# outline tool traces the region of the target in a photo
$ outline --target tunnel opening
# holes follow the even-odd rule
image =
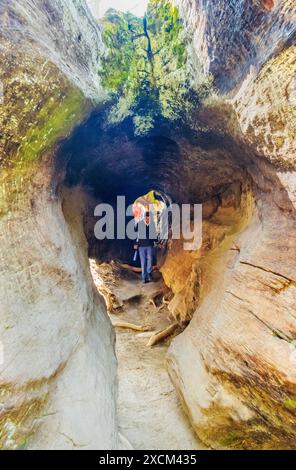
[[[118,197],[123,195],[127,206],[134,204],[137,199],[153,190],[155,194],[159,193],[168,206],[171,203],[192,205],[197,204],[203,205],[203,218],[207,220],[212,217],[223,203],[225,195],[232,195],[233,210],[239,206],[242,195],[251,192],[252,183],[247,168],[253,165],[247,151],[230,137],[211,130],[195,132],[185,126],[175,126],[163,119],[149,134],[142,137],[135,135],[132,121],[127,119],[119,125],[105,129],[104,112],[100,110],[91,115],[88,120],[76,129],[70,138],[62,144],[58,152],[54,180],[54,191],[62,193],[62,198],[66,198],[68,193],[76,192],[78,198],[82,199],[82,223],[88,246],[88,257],[101,262],[117,261],[123,264],[130,264],[133,251],[133,243],[125,237],[118,238],[116,231],[113,240],[96,240],[94,229],[97,219],[94,214],[96,206],[102,202],[112,205],[116,217]],[[126,217],[126,224],[135,217],[131,215]],[[169,245],[175,244],[170,241]]]
[[[187,420],[180,410],[180,402],[168,376],[165,364],[165,357],[173,339],[184,331],[190,323],[196,310],[215,282],[217,271],[227,269],[226,252],[238,250],[235,240],[239,234],[250,223],[254,206],[253,184],[247,169],[252,164],[247,152],[229,136],[211,131],[195,132],[185,127],[176,127],[163,121],[144,137],[135,136],[130,119],[116,126],[105,129],[101,109],[73,132],[72,136],[61,145],[56,159],[55,190],[61,197],[64,216],[72,232],[79,233],[79,243],[88,259],[95,288],[104,299],[111,322],[116,332],[116,351],[119,364],[119,396],[118,407],[122,431],[138,449],[142,447],[142,438],[152,446],[157,446],[152,428],[159,420],[154,413],[148,418],[150,398],[147,394],[144,372],[153,377],[152,394],[157,399],[167,393],[171,400],[163,404],[163,426],[178,430],[167,433],[166,446],[172,446],[177,438],[179,447],[186,444],[195,448],[203,445],[197,440]],[[129,239],[97,240],[94,234],[94,229],[97,219],[94,214],[96,205],[107,202],[116,210],[117,199],[119,195],[125,196],[127,203],[131,204],[152,189],[168,200],[180,204],[201,204],[203,213],[202,232],[202,246],[196,251],[185,251],[182,239],[168,241],[165,252],[161,252],[156,263],[154,282],[147,287],[140,284],[140,267],[132,264],[133,244]],[[140,389],[139,399],[130,402],[135,388]],[[144,432],[143,420],[151,418],[151,427]],[[126,384],[129,380],[133,383],[132,388]]]

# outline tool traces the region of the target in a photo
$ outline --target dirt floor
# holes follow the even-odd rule
[[[143,285],[140,279],[140,275],[122,268],[114,263],[97,266],[95,262],[91,260],[91,267],[94,279],[98,289],[105,298],[111,320],[114,325],[120,322],[127,322],[149,331],[135,331],[129,328],[115,327],[116,333],[116,350],[118,361],[118,377],[119,387],[118,408],[120,432],[130,443],[134,449],[147,450],[183,450],[202,449],[203,445],[197,440],[187,419],[182,410],[174,388],[167,373],[165,360],[171,337],[151,347],[146,345],[153,334],[168,327],[171,323],[166,302],[169,294],[160,274],[154,273],[155,282]],[[174,334],[179,334],[177,329]]]

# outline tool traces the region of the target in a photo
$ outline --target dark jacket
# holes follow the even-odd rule
[[[154,246],[154,243],[158,241],[157,233],[154,221],[151,218],[150,221],[149,225],[146,224],[144,220],[140,221],[137,225],[137,240],[136,244],[140,247],[143,247]]]

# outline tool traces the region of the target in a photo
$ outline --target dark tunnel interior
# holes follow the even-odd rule
[[[87,122],[76,130],[71,138],[60,148],[60,155],[68,160],[65,180],[65,184],[71,186],[79,184],[91,195],[96,199],[115,204],[117,195],[124,195],[130,205],[139,196],[148,192],[152,188],[166,192],[168,186],[167,182],[175,180],[173,172],[180,163],[182,157],[178,143],[171,138],[164,127],[148,136],[142,137],[134,136],[132,122],[128,118],[119,126],[104,130],[101,114],[94,113]]]

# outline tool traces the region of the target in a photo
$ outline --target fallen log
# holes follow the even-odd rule
[[[178,323],[174,323],[168,327],[153,334],[150,339],[147,345],[149,347],[151,347],[155,345],[172,334],[177,329],[178,325]]]
[[[155,308],[157,309],[156,303],[155,303],[154,299],[149,299],[149,303],[151,303],[154,307]]]
[[[162,304],[158,309],[158,313],[159,312],[166,307],[166,304]]]

